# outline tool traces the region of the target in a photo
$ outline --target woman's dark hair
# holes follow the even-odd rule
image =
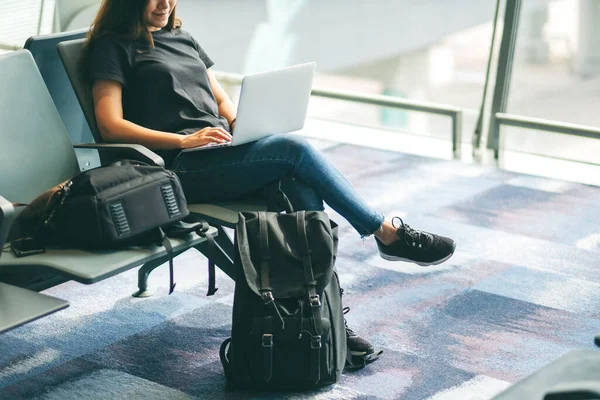
[[[145,10],[149,0],[103,0],[98,12],[87,35],[86,46],[88,49],[92,43],[101,37],[108,35],[115,35],[124,39],[137,41],[142,39],[148,44],[150,48],[154,48],[154,42],[151,34],[148,30],[144,20]],[[171,13],[167,24],[164,29],[172,30],[181,27],[182,23],[176,16],[176,7],[174,7]]]

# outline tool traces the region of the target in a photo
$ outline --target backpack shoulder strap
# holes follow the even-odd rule
[[[306,228],[305,211],[300,211],[296,213],[296,219],[298,239],[299,249],[303,264],[305,283],[309,297],[309,302],[312,311],[316,333],[319,335],[322,333],[321,314],[320,310],[321,306],[321,300],[316,288],[316,283],[312,266],[311,251],[308,244],[308,240]]]
[[[270,283],[269,270],[269,265],[270,257],[269,252],[268,229],[266,220],[266,216],[265,212],[258,212],[259,226],[259,235],[260,257],[261,292],[266,291],[271,291]]]
[[[285,327],[285,323],[275,301],[270,284],[269,265],[271,259],[269,251],[268,228],[266,213],[261,211],[262,212],[258,212],[259,230],[260,263],[260,280],[261,278],[260,290],[261,296],[265,306],[270,307],[280,322],[283,330]]]
[[[158,233],[160,240],[158,244],[163,246],[166,250],[167,254],[169,258],[169,272],[170,278],[169,295],[173,293],[176,284],[174,281],[174,276],[173,253],[173,249],[171,243],[169,239],[165,233],[162,228],[158,228]]]
[[[319,295],[316,290],[316,282],[314,277],[314,273],[312,268],[311,251],[309,247],[306,226],[305,211],[300,211],[296,213],[296,219],[298,239],[300,254],[302,258],[306,288],[309,296],[309,303],[312,315],[313,324],[316,335],[312,336],[310,345],[311,371],[311,379],[316,385],[320,380],[320,355],[322,344],[321,337],[323,330],[321,318],[321,309],[322,303]]]

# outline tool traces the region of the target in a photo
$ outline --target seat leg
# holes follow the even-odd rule
[[[145,263],[138,271],[138,291],[132,294],[133,297],[142,298],[149,297],[154,294],[148,290],[148,278],[151,272],[165,262],[165,259],[161,257],[161,258]]]

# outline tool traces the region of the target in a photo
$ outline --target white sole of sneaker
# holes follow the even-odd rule
[[[415,263],[418,265],[423,267],[432,266],[438,265],[446,261],[450,258],[451,258],[454,252],[453,250],[453,252],[444,258],[439,260],[434,261],[429,263],[425,262],[418,262],[410,259],[398,257],[393,256],[384,254],[380,252],[380,256],[384,259],[390,261],[402,261],[406,262]]]

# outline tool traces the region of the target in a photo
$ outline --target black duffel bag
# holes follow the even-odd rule
[[[19,215],[12,228],[9,237],[15,247],[19,242],[18,238],[32,237],[45,246],[95,250],[106,249],[117,249],[135,245],[160,244],[166,246],[168,253],[173,252],[165,233],[190,214],[179,179],[175,173],[158,166],[148,165],[138,161],[122,160],[107,165],[85,171],[71,179],[46,191],[31,202]],[[207,223],[198,223],[183,229],[177,225],[174,230],[179,236],[194,231],[201,235],[209,228]],[[174,289],[171,259],[171,291]]]
[[[11,233],[11,236],[33,236],[48,245],[72,248],[97,249],[108,249],[156,242],[160,236],[158,228],[163,228],[186,217],[189,213],[180,182],[176,174],[159,166],[153,166],[135,161],[123,160],[83,172],[71,179],[46,191],[30,203],[18,217],[14,228],[18,233]]]

